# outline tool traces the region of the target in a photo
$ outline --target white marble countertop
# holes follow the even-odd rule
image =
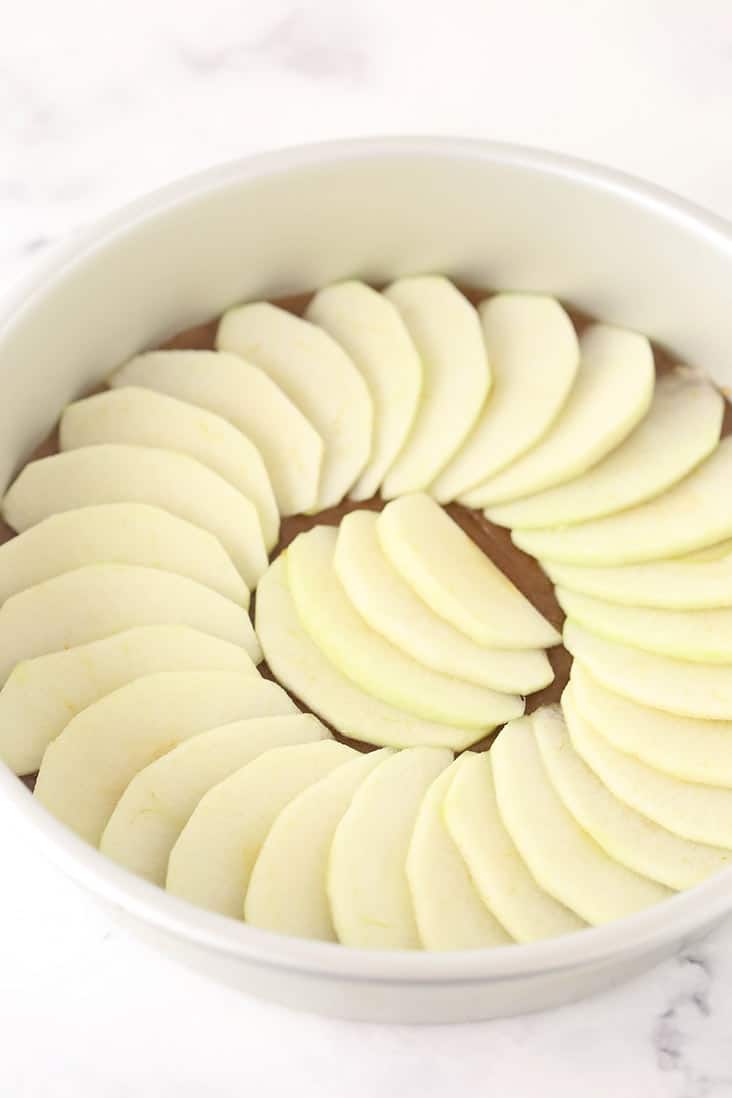
[[[732,159],[729,152],[729,115],[732,92],[732,12],[728,0],[615,0],[473,0],[433,6],[422,0],[315,0],[303,5],[291,0],[157,0],[110,5],[93,0],[22,0],[5,19],[0,40],[0,278],[9,281],[46,245],[110,208],[181,174],[258,149],[337,136],[414,132],[482,136],[540,145],[601,161],[647,177],[732,218]],[[719,1098],[732,1093],[732,927],[633,983],[594,1000],[541,1015],[470,1026],[425,1028],[367,1026],[300,1016],[209,984],[153,953],[113,925],[1,825],[0,872],[3,881],[0,944],[0,1094],[9,1098],[200,1098],[300,1096],[304,1098],[433,1098],[490,1092],[507,1098],[613,1096],[636,1098]]]

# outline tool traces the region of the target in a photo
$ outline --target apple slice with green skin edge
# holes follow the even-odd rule
[[[256,506],[266,548],[271,551],[279,537],[279,516],[273,491],[262,457],[253,443],[227,420],[207,410],[150,389],[130,386],[97,394],[69,405],[62,414],[59,427],[60,447],[65,450],[107,443],[138,445],[181,452],[198,461],[226,480]]]
[[[493,768],[498,807],[504,824],[530,871],[541,887],[592,925],[599,925],[644,909],[668,897],[668,889],[616,861],[580,826],[559,797],[543,763],[534,732],[534,718],[524,718],[506,725],[492,747]]]
[[[673,659],[600,638],[576,623],[566,620],[564,627],[564,645],[573,657],[585,666],[600,684],[624,697],[646,706],[681,716],[724,721],[732,720],[732,678],[724,665],[707,665]]]
[[[696,561],[689,557],[634,565],[599,567],[563,564],[542,560],[542,567],[553,583],[566,589],[622,606],[675,610],[711,610],[724,607],[732,607],[732,552],[726,549],[719,558]]]
[[[573,747],[598,778],[614,795],[644,816],[682,838],[723,848],[729,852],[732,847],[732,790],[717,786],[685,782],[658,771],[619,751],[600,735],[581,715],[577,706],[571,704],[572,691],[570,686],[568,703],[562,703]]]
[[[256,664],[261,660],[261,653],[250,619],[243,608],[208,588],[182,576],[153,568],[112,564],[93,564],[60,575],[25,590],[7,600],[0,609],[0,682],[4,682],[16,664],[28,659],[95,641],[138,626],[153,625],[184,625],[241,646]]]
[[[382,550],[377,533],[377,515],[368,511],[355,511],[343,518],[338,531],[334,559],[334,568],[352,604],[368,625],[407,655],[433,670],[501,692],[526,695],[546,687],[555,677],[545,651],[538,649],[517,650],[493,648],[478,644],[433,611],[415,592],[392,565]]]
[[[447,792],[443,810],[446,826],[466,864],[480,896],[489,909],[517,942],[526,943],[577,931],[586,925],[577,915],[540,888],[530,873],[503,824],[497,806],[490,754],[486,752],[468,757],[460,767]]]
[[[482,738],[483,731],[425,721],[371,697],[358,688],[337,670],[310,638],[300,620],[288,584],[286,554],[282,553],[258,584],[256,605],[256,630],[268,665],[278,680],[310,709],[344,735],[378,746],[405,748],[423,744],[461,750]]]
[[[345,762],[334,771],[307,788],[287,804],[275,820],[260,850],[250,877],[244,905],[244,921],[267,930],[312,939],[336,941],[326,886],[330,851],[335,831],[358,789],[371,772],[393,753],[389,748],[383,748]]]
[[[529,532],[590,522],[642,504],[666,492],[713,452],[719,442],[724,408],[723,398],[711,385],[678,368],[658,380],[648,414],[622,444],[580,477],[526,498],[486,508],[485,514],[493,523],[513,529]]]
[[[466,865],[446,826],[443,815],[443,808],[447,791],[460,770],[469,760],[472,753],[464,753],[436,778],[425,794],[418,812],[406,861],[407,876],[420,940],[426,950],[451,950],[484,948],[510,943],[512,939],[480,898]]]
[[[333,563],[338,530],[329,526],[319,526],[299,535],[289,546],[287,556],[289,585],[299,617],[310,637],[332,664],[367,694],[426,720],[481,729],[484,733],[524,712],[524,700],[519,696],[496,692],[433,670],[412,659],[368,626],[352,605],[335,571]]]
[[[160,569],[184,576],[247,608],[249,604],[250,592],[220,542],[209,532],[158,507],[135,503],[111,503],[80,508],[51,515],[0,546],[0,603],[23,590],[61,574],[98,562],[127,564]]]
[[[503,293],[481,303],[479,311],[486,346],[494,377],[494,387],[475,425],[462,446],[429,489],[438,501],[447,502],[456,499],[508,466],[542,439],[564,407],[577,375],[579,364],[579,347],[576,334],[568,314],[555,299],[537,294]]]
[[[633,756],[649,766],[682,780],[732,788],[732,721],[695,719],[664,712],[625,698],[601,685],[579,661],[575,660],[571,670],[572,698],[580,714],[607,740],[620,751]]]
[[[555,588],[555,595],[566,616],[600,637],[636,648],[690,662],[729,664],[732,660],[732,608],[703,610],[675,610],[621,606],[562,588]]]
[[[272,702],[272,685],[258,675],[224,671],[177,671],[152,674],[135,680],[97,701],[78,714],[46,749],[36,783],[35,796],[50,811],[85,840],[97,846],[119,799],[136,774],[155,760],[189,738],[208,729],[258,714]]]
[[[425,494],[416,494],[391,501],[378,517],[377,532],[383,552],[402,577],[432,610],[479,644],[516,649],[541,648],[559,643],[560,635],[431,497]]]
[[[376,494],[386,472],[402,449],[415,418],[422,388],[422,365],[418,353],[397,309],[386,297],[363,282],[347,281],[326,287],[316,294],[306,309],[306,318],[323,329],[343,347],[366,381],[373,404],[374,412],[370,458],[348,495],[355,500],[369,499]]]
[[[584,473],[622,442],[646,414],[653,396],[655,378],[653,352],[645,336],[623,329],[596,323],[586,330],[580,340],[580,365],[574,384],[564,406],[546,435],[528,451],[494,476],[482,482],[461,497],[461,501],[468,507],[485,508],[537,493],[564,483]]]
[[[153,351],[135,357],[115,372],[108,382],[114,388],[132,385],[155,390],[208,410],[229,421],[251,441],[261,455],[271,482],[280,514],[284,516],[316,510],[324,446],[322,439],[313,426],[279,387],[261,370],[235,355],[208,351],[179,351]]]
[[[99,504],[122,502],[144,503],[159,507],[208,531],[219,539],[249,587],[253,587],[267,566],[267,556],[258,514],[254,505],[220,476],[187,455],[162,449],[116,444],[103,444],[64,452],[34,461],[25,466],[4,497],[2,507],[3,517],[12,528],[21,532],[56,513]]]
[[[265,302],[255,302],[230,309],[221,317],[216,338],[217,349],[235,353],[258,366],[278,385],[314,426],[323,440],[324,450],[316,509],[325,509],[340,502],[362,472],[370,457],[373,420],[373,406],[366,382],[344,349],[325,331],[283,309]]]
[[[327,888],[333,923],[339,941],[344,945],[359,948],[392,949],[418,949],[422,946],[415,918],[406,871],[406,863],[410,842],[422,800],[433,781],[453,760],[451,751],[426,747],[415,747],[397,753],[383,761],[360,786],[335,831],[329,858]]]
[[[298,713],[286,694],[271,683],[275,690],[261,692],[254,700],[262,711],[249,717],[198,733],[140,770],[125,790],[112,813],[101,837],[99,849],[123,867],[162,887],[165,883],[170,852],[202,797],[214,786],[267,750],[330,738],[328,730],[314,717]]]
[[[331,739],[318,742],[277,748],[266,752],[209,790],[199,802],[170,854],[166,883],[166,891],[206,909],[241,920],[251,872],[264,842],[278,815],[298,794],[356,756],[354,750]]]
[[[138,678],[161,671],[218,670],[254,674],[255,667],[251,657],[243,648],[189,627],[177,625],[153,625],[130,629],[97,641],[20,662],[14,668],[0,692],[0,757],[16,774],[28,774],[38,770],[46,747],[78,713],[104,696]]]
[[[514,531],[511,538],[520,548],[539,558],[584,565],[624,565],[677,556],[685,552],[713,544],[727,537],[732,530],[732,495],[728,490],[732,475],[732,436],[723,440],[712,455],[700,466],[662,495],[635,508],[597,520],[561,530]]]
[[[650,820],[613,795],[573,748],[562,714],[558,707],[545,707],[537,711],[534,722],[537,741],[544,765],[558,795],[569,812],[611,858],[641,875],[677,891],[693,887],[728,866],[732,860],[732,852],[681,838]],[[572,707],[571,691],[567,691],[562,704],[565,709]]]
[[[422,369],[421,397],[412,428],[403,447],[383,479],[381,493],[387,499],[411,492],[425,489],[461,446],[476,420],[491,387],[491,370],[476,310],[450,281],[441,276],[418,276],[399,279],[384,290],[384,295],[398,310],[420,357]]]

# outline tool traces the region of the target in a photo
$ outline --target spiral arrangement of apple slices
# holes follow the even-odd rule
[[[186,900],[268,930],[371,948],[456,949],[532,941],[620,918],[702,881],[732,860],[732,438],[721,439],[724,401],[714,387],[683,366],[656,377],[652,348],[642,335],[595,322],[578,334],[560,303],[540,294],[498,293],[475,307],[445,277],[403,277],[381,292],[354,280],[320,290],[301,317],[262,301],[233,308],[220,320],[215,350],[143,352],[112,374],[108,390],[70,404],[60,419],[60,453],[28,463],[3,498],[3,518],[19,535],[0,548],[0,758],[20,776],[38,771],[34,794],[49,811],[122,866]],[[441,508],[453,501],[480,510],[542,564],[566,617],[563,638]],[[380,511],[353,509],[337,526],[314,524],[277,555],[281,520],[378,495],[387,502]],[[546,650],[562,640],[574,663],[560,703],[525,714],[525,698],[554,679]],[[377,749],[364,753],[334,738],[333,732]],[[500,726],[490,751],[468,750]],[[256,670],[264,657],[276,683]],[[255,626],[248,606],[256,588]]]

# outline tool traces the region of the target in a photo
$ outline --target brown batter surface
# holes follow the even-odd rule
[[[445,509],[479,547],[553,625],[561,631],[564,615],[554,595],[553,586],[536,561],[513,545],[508,530],[493,524],[480,513],[457,504],[451,504]],[[272,555],[272,560],[301,532],[319,524],[338,525],[345,514],[356,509],[380,510],[385,504],[378,496],[358,503],[345,499],[338,506],[311,516],[296,516],[282,519],[279,541]],[[543,690],[528,697],[526,711],[530,713],[542,705],[558,701],[568,680],[572,657],[560,644],[548,652],[555,675],[554,681]],[[218,317],[209,322],[184,331],[162,344],[164,349],[214,349]],[[274,303],[298,315],[303,314],[312,294],[304,294],[277,300]],[[653,345],[657,375],[668,372],[678,362],[664,348]],[[55,429],[33,454],[34,459],[58,452],[58,433]],[[593,322],[593,318],[565,304],[578,333]],[[475,304],[494,291],[461,287],[462,292]],[[732,434],[732,404],[726,399],[722,435]],[[14,532],[0,520],[0,544],[14,536]],[[340,739],[361,750],[371,750],[371,746],[337,735]],[[473,750],[487,749],[496,732],[474,745]],[[259,668],[266,677],[274,678],[265,663]],[[23,780],[32,788],[36,779],[34,775]],[[293,698],[303,711],[309,710],[298,698]]]

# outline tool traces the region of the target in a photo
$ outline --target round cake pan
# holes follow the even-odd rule
[[[732,385],[732,309],[732,229],[727,223],[666,192],[621,174],[539,151],[453,139],[409,138],[334,143],[286,150],[228,164],[169,186],[113,215],[54,251],[3,303],[0,313],[0,490],[48,432],[64,404],[96,384],[127,357],[244,299],[292,294],[352,275],[379,283],[410,272],[442,272],[473,286],[546,291],[603,319],[640,330],[729,389]],[[459,953],[371,952],[274,935],[196,909],[120,869],[49,816],[14,775],[0,765],[0,793],[6,843],[21,831],[97,902],[167,953],[227,984],[290,1006],[348,1018],[388,1021],[457,1022],[526,1012],[573,1000],[636,974],[719,922],[732,907],[732,870],[629,919],[541,943]]]

